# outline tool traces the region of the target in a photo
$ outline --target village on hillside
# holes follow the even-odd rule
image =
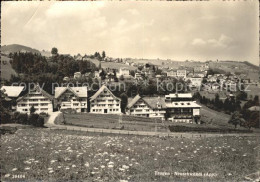
[[[236,127],[238,125],[246,127],[259,127],[259,123],[254,119],[250,119],[259,109],[258,100],[259,96],[257,91],[253,92],[250,89],[260,90],[258,74],[258,70],[254,69],[250,72],[245,72],[239,66],[242,63],[236,64],[232,64],[232,62],[210,61],[202,62],[186,61],[171,67],[170,60],[166,65],[162,60],[160,65],[154,64],[146,60],[147,62],[128,59],[114,59],[107,56],[105,52],[82,56],[80,54],[73,56],[69,55],[59,54],[57,48],[53,48],[50,55],[46,57],[39,54],[33,54],[27,51],[11,52],[2,53],[2,57],[8,57],[9,62],[17,74],[11,76],[10,80],[2,80],[2,85],[1,90],[6,100],[6,104],[10,111],[30,115],[32,110],[36,113],[43,115],[50,115],[54,112],[77,113],[82,113],[127,115],[150,118],[152,124],[154,119],[167,124],[176,123],[209,124],[214,118],[207,118],[203,108],[210,108],[212,113],[220,113],[227,114],[225,119],[227,127],[232,124]],[[32,69],[37,69],[38,64],[42,64],[45,73],[55,73],[57,80],[51,76],[53,85],[42,85],[44,80],[50,78],[38,77],[36,73],[26,67],[27,63],[28,60],[28,64],[33,64]],[[35,83],[32,88],[27,88],[31,86],[26,78],[34,76]],[[61,66],[65,70],[61,73],[54,71]],[[230,117],[237,117],[237,113],[243,114],[233,122]],[[244,64],[245,70],[248,70],[251,65]],[[0,63],[7,64],[7,58]],[[236,70],[238,66],[240,70],[228,72],[227,70]],[[22,67],[18,67],[22,62],[26,66]],[[25,59],[28,55],[32,60]],[[17,80],[16,85],[12,84]],[[39,63],[38,59],[43,59]],[[23,82],[28,84],[21,85]],[[68,67],[63,64],[67,63]]]
[[[0,125],[0,164],[0,181],[13,182],[39,181],[76,182],[187,182],[214,181],[260,182],[260,77],[259,54],[259,1],[198,1],[194,2],[168,1],[146,1],[118,2],[113,1],[33,1],[5,1],[1,2],[0,103],[1,120]]]

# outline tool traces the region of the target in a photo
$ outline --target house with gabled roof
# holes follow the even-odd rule
[[[165,95],[165,100],[167,111],[167,119],[172,121],[175,122],[179,122],[192,123],[194,122],[199,123],[200,114],[200,110],[201,106],[194,101],[192,101],[192,94],[190,93],[175,93],[177,94],[173,94]]]
[[[72,87],[69,86],[65,87],[55,87],[55,107],[59,109],[57,110],[62,110],[71,109],[76,111],[77,112],[87,112],[87,107],[88,109],[87,102],[87,98],[88,96],[87,91],[87,87]]]
[[[166,109],[164,98],[158,97],[142,97],[139,95],[137,95],[133,98],[129,98],[128,103],[129,103],[126,108],[126,114],[131,115],[144,117],[157,118],[163,120],[165,119]]]
[[[90,98],[90,111],[91,113],[108,114],[120,114],[121,112],[121,99],[117,97],[104,85],[102,85],[102,87],[91,97]]]
[[[35,108],[35,112],[38,113],[49,113],[53,112],[53,96],[49,94],[45,91],[38,85],[36,85],[33,89],[29,89],[28,93],[23,96],[18,98],[17,101],[16,111],[18,112],[25,113],[30,113],[30,108],[33,106]]]

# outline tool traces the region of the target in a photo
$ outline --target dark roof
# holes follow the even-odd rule
[[[156,109],[154,108],[158,108],[157,105],[158,104],[160,104],[161,108],[166,108],[165,100],[164,97],[142,97],[139,95],[137,95],[133,98],[129,98],[129,103],[127,107],[128,108],[130,108],[137,102],[141,99],[151,108]]]
[[[121,101],[121,99],[117,97],[104,85],[102,85],[102,86],[91,98],[90,96],[90,101],[94,100],[105,90],[106,90],[116,99]]]
[[[36,90],[40,92],[46,97],[47,97],[51,100],[53,100],[54,97],[53,96],[49,94],[45,91],[42,89],[41,89],[39,85],[35,85],[37,86],[32,90]],[[17,101],[20,101],[21,100],[29,94],[28,92],[27,94],[23,96],[18,98]]]

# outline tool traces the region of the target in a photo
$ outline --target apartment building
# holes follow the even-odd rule
[[[90,98],[90,112],[92,113],[107,114],[117,114],[121,113],[121,99],[117,97],[104,85],[91,97]]]
[[[59,109],[60,110],[72,109],[76,111],[77,112],[87,112],[87,91],[87,87],[72,87],[66,86],[68,87],[56,87],[55,90],[55,107]]]
[[[164,100],[164,98],[158,97],[141,97],[140,95],[136,95],[133,99],[129,98],[128,105],[126,109],[126,114],[136,116],[144,117],[157,118],[163,120],[165,119],[166,110],[166,106]]]
[[[25,113],[30,113],[30,109],[32,106],[34,107],[36,111],[34,112],[39,113],[49,113],[53,112],[53,96],[52,96],[42,89],[41,89],[39,85],[38,85],[33,89],[29,89],[28,93],[23,96],[18,98],[17,101],[16,111],[18,112]]]
[[[179,122],[192,123],[194,122],[199,123],[200,114],[200,110],[201,106],[199,105],[194,101],[192,101],[192,97],[191,93],[182,93],[178,94],[170,94],[165,96],[165,102],[167,110],[167,119],[172,121],[175,122]]]

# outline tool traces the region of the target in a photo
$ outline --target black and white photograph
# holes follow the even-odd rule
[[[259,0],[247,0],[173,1],[113,1],[1,1],[1,81],[0,166],[1,181],[107,181],[111,182],[194,181],[245,181],[260,182],[260,116],[259,17]]]

